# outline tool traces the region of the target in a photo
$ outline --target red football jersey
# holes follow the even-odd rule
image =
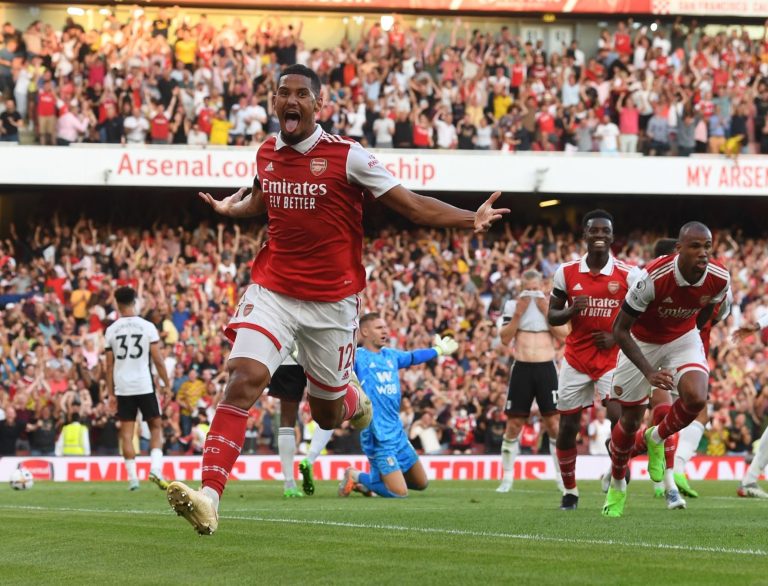
[[[632,328],[632,334],[640,341],[656,344],[663,344],[673,341],[696,327],[696,316],[706,305],[719,303],[725,298],[730,284],[730,275],[723,265],[716,261],[711,261],[701,279],[696,283],[687,283],[677,267],[677,254],[658,258],[649,263],[638,280],[627,293],[626,302],[629,307],[639,314]]]
[[[594,381],[616,366],[618,348],[615,344],[611,349],[599,349],[594,345],[592,333],[598,331],[610,332],[614,321],[629,288],[640,273],[640,269],[628,265],[612,256],[597,276],[591,273],[587,265],[585,255],[581,260],[563,263],[554,274],[552,295],[564,299],[571,305],[574,297],[585,295],[589,297],[589,306],[571,318],[572,329],[566,340],[565,359],[573,368],[590,376]]]
[[[252,264],[252,281],[270,290],[302,300],[328,302],[338,301],[361,291],[365,285],[365,273],[362,263],[363,230],[362,225],[363,196],[366,190],[377,198],[399,184],[375,157],[354,141],[325,133],[318,125],[309,138],[295,145],[287,145],[279,136],[270,138],[259,148],[256,159],[258,175],[268,214],[268,239]]]

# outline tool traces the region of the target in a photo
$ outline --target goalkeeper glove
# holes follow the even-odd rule
[[[448,336],[441,338],[439,334],[436,334],[434,340],[434,348],[437,352],[438,356],[447,355],[453,354],[458,349],[459,345],[452,337]]]

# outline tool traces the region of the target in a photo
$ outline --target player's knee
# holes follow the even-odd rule
[[[391,487],[389,490],[392,495],[397,498],[406,498],[408,495],[408,488],[406,487],[398,487],[393,489]]]
[[[313,410],[312,416],[315,422],[321,428],[326,430],[335,429],[341,425],[343,421],[343,417],[341,413],[321,412],[314,412]]]
[[[229,403],[245,409],[249,409],[269,382],[269,371],[265,365],[249,359],[233,359],[229,366],[230,375],[225,392],[225,399]]]
[[[427,489],[429,484],[429,481],[425,479],[425,480],[418,482],[413,483],[408,485],[408,488],[414,490],[419,491],[423,491]]]
[[[577,417],[579,418],[568,415],[561,416],[559,424],[559,429],[558,436],[574,437],[578,434],[580,426],[580,412]]]

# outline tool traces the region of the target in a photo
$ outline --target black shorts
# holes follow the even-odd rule
[[[297,403],[302,400],[307,383],[307,379],[302,366],[298,365],[280,365],[272,377],[269,386],[269,395],[278,399]]]
[[[558,387],[558,378],[554,361],[532,363],[515,361],[512,367],[505,411],[508,415],[522,417],[529,417],[534,398],[535,398],[541,415],[548,415],[557,413],[556,402],[556,395]]]
[[[139,395],[117,395],[117,419],[123,421],[135,421],[138,411],[141,411],[142,417],[144,421],[148,421],[161,415],[159,403],[156,393],[152,392]]]

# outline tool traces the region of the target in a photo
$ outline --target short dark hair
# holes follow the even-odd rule
[[[680,229],[678,239],[682,240],[684,236],[689,233],[706,232],[711,233],[710,229],[704,224],[698,221],[690,221],[683,225]]]
[[[653,254],[653,258],[669,255],[675,252],[676,246],[678,241],[674,238],[661,238],[654,243]]]
[[[311,69],[301,64],[293,64],[282,70],[278,78],[278,86],[285,75],[300,75],[309,79],[311,89],[315,96],[319,96],[321,89],[321,83],[318,75]]]
[[[124,306],[130,305],[134,303],[136,299],[137,295],[135,290],[131,287],[127,286],[123,286],[115,290],[114,296],[117,303]]]
[[[593,219],[600,218],[607,219],[613,226],[614,220],[613,215],[607,211],[602,209],[595,209],[585,214],[582,219],[582,228],[586,229],[588,222]]]
[[[380,314],[377,312],[370,312],[365,314],[361,317],[359,323],[361,329],[363,325],[369,322],[380,318]]]

